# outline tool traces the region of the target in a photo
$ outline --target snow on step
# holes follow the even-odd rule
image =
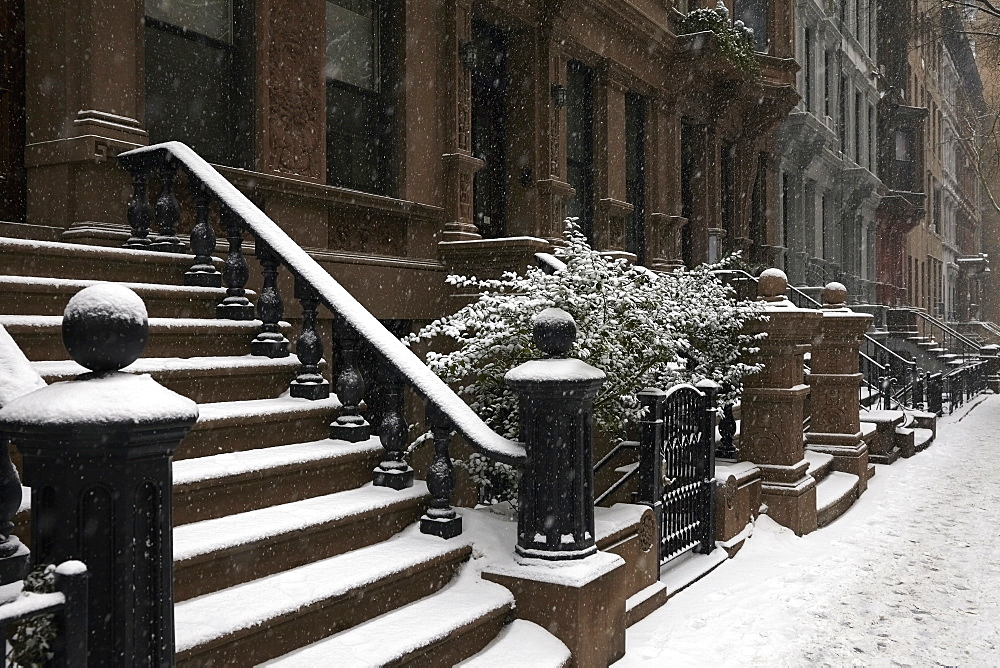
[[[462,668],[494,668],[506,666],[530,666],[534,668],[559,668],[570,664],[571,654],[564,643],[540,626],[527,620],[515,619],[511,624],[507,625],[490,645],[474,656],[456,665]]]
[[[124,372],[138,374],[190,373],[210,370],[253,371],[265,368],[280,369],[299,366],[298,358],[294,355],[283,358],[271,358],[249,355],[241,356],[214,356],[183,358],[142,358],[123,369]],[[36,372],[47,378],[69,378],[89,371],[73,360],[55,360],[53,361],[39,361],[31,363]]]
[[[193,459],[174,461],[173,466],[173,481],[175,486],[239,476],[264,471],[340,457],[346,457],[383,450],[378,437],[374,437],[355,444],[329,439],[229,453],[225,453]]]
[[[480,579],[478,574],[466,565],[460,575],[438,592],[261,665],[276,668],[311,668],[317,666],[335,666],[342,668],[381,666],[404,660],[413,653],[443,640],[452,634],[470,626],[489,614],[512,609],[515,600],[509,590],[497,584]],[[533,663],[494,663],[493,665],[537,665]]]
[[[62,292],[77,291],[93,285],[112,282],[110,281],[22,276],[0,275],[0,286],[23,292]],[[136,291],[141,297],[145,294],[158,294],[192,298],[225,296],[227,292],[226,288],[174,285],[155,283],[115,282]],[[253,291],[247,290],[248,296],[253,296]]]
[[[924,448],[933,439],[934,435],[932,429],[920,428],[913,428],[914,434],[915,448],[919,450]]]
[[[317,410],[328,409],[332,410],[339,409],[341,405],[336,396],[332,395],[327,399],[313,400],[290,397],[287,393],[277,398],[248,400],[199,404],[199,416],[198,423],[211,423],[227,421],[254,422],[266,421],[268,417],[281,414],[312,413]]]
[[[804,457],[809,464],[807,472],[808,474],[813,475],[833,460],[833,456],[829,454],[806,450],[804,454]]]
[[[858,476],[849,473],[833,471],[816,487],[816,502],[818,514],[834,505],[846,496],[853,493],[859,482]]]
[[[379,581],[403,573],[420,565],[468,549],[468,543],[455,539],[447,541],[410,531],[387,541],[178,603],[174,606],[176,651],[183,652],[216,639],[263,626],[308,606],[347,595]]]
[[[274,540],[276,537],[322,525],[342,522],[351,518],[383,511],[391,507],[416,501],[427,495],[426,483],[416,482],[413,487],[400,491],[385,487],[376,487],[370,484],[359,488],[208,520],[182,525],[173,529],[174,561],[179,562],[264,540]]]
[[[196,329],[207,333],[220,332],[240,331],[255,332],[259,331],[263,323],[259,320],[241,321],[222,319],[176,318],[148,318],[150,334],[158,332],[176,329]],[[0,315],[0,324],[9,329],[31,329],[60,328],[62,323],[62,316],[54,315]],[[281,326],[291,326],[282,321]]]

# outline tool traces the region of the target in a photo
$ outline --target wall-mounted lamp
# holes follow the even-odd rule
[[[553,84],[551,87],[551,93],[553,102],[555,106],[560,108],[567,106],[567,92],[566,87],[560,84]]]
[[[469,71],[474,71],[476,68],[478,58],[476,48],[474,43],[470,41],[460,43],[459,54],[460,60],[464,68]]]

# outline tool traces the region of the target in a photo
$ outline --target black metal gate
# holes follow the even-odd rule
[[[695,386],[684,384],[672,387],[667,392],[649,388],[638,395],[647,410],[640,441],[640,465],[639,498],[653,508],[660,528],[659,556],[661,565],[693,549],[701,553],[709,553],[714,545],[714,486],[715,414],[714,401],[719,385],[706,380]]]

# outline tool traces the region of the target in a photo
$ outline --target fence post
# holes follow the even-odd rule
[[[699,547],[698,552],[708,555],[715,547],[715,504],[714,500],[715,454],[716,445],[715,439],[717,415],[716,408],[716,396],[720,388],[718,384],[708,378],[697,382],[696,387],[704,393],[702,436],[701,451],[708,454],[703,458],[699,457],[706,469],[702,472],[703,488],[702,507],[706,513],[705,522]]]
[[[662,527],[663,515],[663,474],[664,402],[666,394],[663,390],[656,388],[646,388],[637,394],[640,403],[646,410],[644,417],[640,422],[640,435],[638,495],[638,501],[652,508],[657,528]],[[657,562],[661,559],[661,542],[658,536],[655,542],[657,549]]]
[[[762,273],[758,285],[759,294],[767,303],[765,307],[766,321],[755,321],[747,326],[746,333],[767,332],[767,338],[759,342],[759,351],[750,360],[764,364],[762,371],[745,378],[741,410],[740,457],[758,465],[762,473],[762,498],[768,504],[770,517],[801,535],[817,529],[815,481],[807,474],[808,464],[804,457],[803,420],[804,401],[811,389],[803,381],[803,356],[810,350],[814,335],[822,320],[822,314],[815,310],[797,308],[784,297],[787,287],[787,279],[781,270],[769,269]]]
[[[929,411],[939,416],[943,415],[942,382],[943,373],[938,372],[927,376],[927,406]]]
[[[996,393],[1000,393],[1000,346],[993,344],[990,344],[980,347],[980,356],[986,363],[986,387]]]
[[[59,652],[63,653],[63,660],[61,664],[67,668],[83,668],[87,665],[88,655],[87,643],[88,627],[88,580],[89,574],[85,565],[81,561],[72,560],[61,563],[57,566],[54,573],[54,584],[57,591],[62,592],[66,600],[62,615],[61,633],[58,641]]]
[[[153,378],[118,372],[139,357],[148,337],[147,314],[142,300],[126,287],[113,284],[100,284],[84,289],[70,300],[63,317],[63,339],[70,356],[92,372],[39,389],[0,408],[0,437],[11,439],[23,456],[25,482],[32,488],[32,548],[35,564],[59,563],[71,559],[85,562],[90,573],[88,664],[96,666],[171,666],[174,661],[172,574],[171,455],[198,417],[197,404],[159,385]]]

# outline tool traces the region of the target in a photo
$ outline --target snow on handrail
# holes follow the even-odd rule
[[[451,421],[453,426],[481,453],[501,462],[520,466],[527,460],[524,445],[495,433],[465,402],[387,329],[283,230],[213,167],[190,148],[181,142],[167,142],[132,150],[118,155],[119,162],[129,170],[155,165],[169,156],[178,162],[188,175],[201,183],[231,211],[241,219],[251,233],[270,248],[290,271],[312,286],[328,308],[342,318],[385,360],[389,363],[427,400],[439,408]]]

